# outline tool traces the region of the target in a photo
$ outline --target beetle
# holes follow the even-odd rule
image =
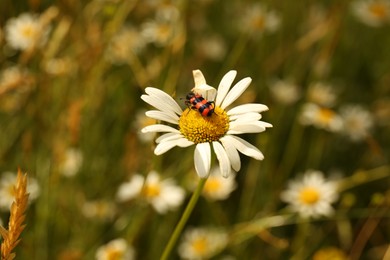
[[[186,97],[185,104],[190,108],[196,110],[204,117],[210,117],[214,112],[215,104],[214,106],[214,101],[209,101],[203,98],[202,95],[193,93],[194,92],[189,92]]]

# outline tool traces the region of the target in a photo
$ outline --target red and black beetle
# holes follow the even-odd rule
[[[200,114],[204,117],[209,117],[214,113],[214,109],[215,105],[214,106],[214,101],[208,101],[201,96],[203,95],[196,94],[192,92],[191,92],[187,94],[185,104],[190,108],[196,110],[198,110]]]

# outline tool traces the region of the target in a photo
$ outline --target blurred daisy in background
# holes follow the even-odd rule
[[[223,200],[227,199],[232,192],[236,189],[237,185],[234,176],[231,176],[231,178],[226,178],[222,177],[220,173],[220,169],[218,167],[214,167],[211,171],[202,191],[202,195],[207,198],[211,200]]]
[[[159,46],[166,46],[172,42],[179,34],[181,30],[180,13],[175,6],[171,5],[165,5],[163,8],[159,8],[156,14],[155,19],[146,22],[142,24],[141,29],[141,35],[146,42],[153,43]]]
[[[196,47],[198,52],[199,52],[199,55],[214,61],[218,61],[222,60],[225,56],[227,49],[226,43],[222,37],[216,34],[215,35],[211,35],[205,36],[200,39],[199,40],[195,46]]]
[[[7,21],[5,28],[5,38],[7,42],[12,48],[20,50],[26,50],[31,49],[42,46],[46,42],[50,29],[42,24],[38,15],[34,14],[27,13],[23,13],[16,18],[12,18]]]
[[[337,97],[336,92],[333,86],[329,84],[322,82],[315,82],[310,85],[307,92],[307,101],[311,103],[314,103],[320,106],[327,107],[332,107],[335,105]]]
[[[182,203],[185,197],[185,190],[179,186],[175,184],[174,179],[170,178],[162,180],[159,174],[155,171],[151,171],[146,178],[142,175],[138,174],[133,175],[129,182],[124,183],[119,186],[117,193],[117,199],[119,202],[123,202],[131,200],[138,197],[147,201],[158,213],[163,214],[172,209],[179,207]]]
[[[122,28],[117,34],[112,37],[107,48],[105,58],[114,64],[118,64],[127,63],[133,56],[138,54],[142,51],[146,44],[145,40],[137,29],[129,25]]]
[[[247,77],[238,82],[230,89],[231,85],[234,80],[237,73],[236,71],[230,71],[224,76],[219,85],[218,90],[206,84],[206,80],[200,70],[193,71],[195,84],[192,92],[200,95],[207,100],[216,102],[212,105],[214,112],[209,116],[203,116],[196,110],[189,108],[183,111],[173,98],[161,90],[149,87],[145,89],[146,95],[140,96],[145,102],[158,109],[146,112],[146,115],[152,118],[176,125],[178,125],[178,129],[167,125],[159,124],[151,125],[142,129],[143,133],[158,132],[168,132],[156,139],[157,145],[154,152],[157,155],[161,155],[176,146],[183,147],[187,147],[195,145],[194,160],[195,164],[195,169],[199,177],[205,178],[209,175],[211,164],[211,148],[212,146],[219,163],[220,169],[222,176],[229,177],[233,171],[239,171],[241,167],[241,163],[238,151],[257,160],[262,160],[264,157],[258,148],[236,135],[248,133],[259,133],[264,131],[273,125],[260,120],[262,117],[261,112],[268,110],[268,106],[253,103],[241,105],[228,110],[226,110],[247,88],[251,82],[251,78]]]
[[[340,109],[340,114],[343,121],[343,127],[342,132],[348,136],[352,141],[360,141],[365,139],[368,135],[373,126],[374,122],[372,114],[369,111],[358,105],[346,105]]]
[[[80,169],[82,165],[83,161],[83,155],[81,151],[79,149],[75,148],[70,148],[68,149],[67,149],[62,160],[59,165],[61,174],[67,177],[71,177],[76,175]]]
[[[182,259],[208,259],[214,256],[223,250],[226,246],[228,241],[228,237],[226,232],[221,229],[213,228],[191,228],[185,231],[182,237],[181,243],[178,247],[178,253]]]
[[[98,260],[131,260],[135,259],[135,252],[133,248],[127,243],[125,239],[120,238],[113,240],[102,246],[98,248],[94,257]]]
[[[293,104],[298,101],[301,95],[299,88],[296,84],[291,83],[290,81],[286,80],[277,79],[271,83],[269,87],[271,94],[275,101],[283,105],[289,105]]]
[[[28,90],[31,86],[33,84],[34,80],[32,76],[27,69],[22,68],[18,66],[11,66],[1,71],[0,80],[0,94],[14,90],[18,90],[16,91],[21,92]]]
[[[281,193],[281,200],[289,204],[292,211],[299,213],[303,217],[310,217],[329,216],[333,214],[334,210],[331,205],[334,202],[338,199],[337,184],[336,182],[326,180],[324,177],[322,172],[314,170],[307,170],[301,179],[290,181],[286,190]]]
[[[390,1],[386,0],[359,0],[352,3],[352,10],[356,17],[362,22],[369,26],[378,27],[390,21]]]
[[[0,185],[0,209],[4,211],[9,211],[12,204],[15,198],[15,192],[14,187],[16,183],[17,178],[17,174],[12,172],[4,172],[1,174]],[[29,202],[31,202],[36,199],[39,195],[40,189],[37,180],[29,176],[28,181],[27,187],[27,191],[29,194]]]
[[[248,7],[244,12],[243,19],[242,19],[240,28],[251,33],[255,33],[272,32],[276,31],[280,26],[281,20],[278,14],[274,11],[269,10],[263,5],[257,3]]]
[[[307,103],[303,105],[299,119],[302,125],[312,125],[320,129],[324,129],[333,132],[337,132],[341,130],[343,126],[342,118],[333,110],[328,108],[321,107],[313,103]]]
[[[142,133],[140,129],[142,129],[145,127],[156,123],[156,120],[145,115],[146,110],[142,109],[141,109],[136,113],[135,118],[135,127],[137,130],[137,135],[140,141],[141,140],[143,142],[149,142],[153,140],[156,136],[156,133],[152,132],[153,133]]]
[[[101,220],[105,221],[106,220],[112,220],[116,212],[116,208],[114,203],[112,201],[104,200],[96,200],[94,201],[87,201],[82,204],[82,206],[81,210],[83,214],[86,218]]]

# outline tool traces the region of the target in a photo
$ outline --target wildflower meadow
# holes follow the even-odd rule
[[[200,259],[241,260],[263,259],[326,260],[389,260],[390,253],[390,0],[275,1],[171,0],[57,0],[29,0],[25,1],[0,1],[0,237],[1,259],[67,260]]]

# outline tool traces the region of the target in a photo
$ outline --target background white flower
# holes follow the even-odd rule
[[[37,47],[44,43],[46,41],[49,30],[47,27],[45,28],[40,21],[39,16],[34,14],[24,13],[15,18],[13,18],[8,21],[5,27],[5,36],[6,40],[10,46],[16,49],[25,50]]]
[[[372,114],[369,111],[358,105],[345,105],[340,110],[340,115],[343,121],[343,133],[347,135],[351,140],[355,141],[359,141],[365,138],[369,135],[369,132],[373,126],[374,123]]]
[[[220,171],[218,167],[214,167],[211,171],[202,191],[202,195],[211,200],[222,200],[227,199],[232,192],[236,189],[237,185],[237,184],[233,175],[231,178],[223,178],[220,173]]]
[[[329,181],[325,179],[322,172],[314,170],[307,170],[303,176],[302,179],[290,181],[287,189],[281,193],[281,198],[284,202],[289,203],[292,210],[299,213],[303,217],[311,217],[328,216],[332,215],[334,211],[331,205],[334,202],[338,199],[337,185],[334,181]]]
[[[94,257],[98,260],[130,260],[135,259],[135,252],[133,248],[123,239],[122,238],[118,238],[118,239],[113,240],[106,244],[98,248]]]
[[[182,241],[178,248],[179,255],[183,259],[208,259],[215,255],[222,250],[227,245],[228,239],[227,233],[220,229],[214,228],[192,228],[185,231]]]
[[[158,213],[162,214],[166,213],[170,209],[174,209],[181,205],[184,199],[185,195],[184,189],[176,185],[174,180],[171,178],[162,180],[157,172],[151,171],[146,178],[139,174],[135,174],[130,181],[121,185],[120,186],[117,193],[117,197],[118,201],[122,202],[130,200],[138,196],[144,199],[153,206],[153,207]]]

